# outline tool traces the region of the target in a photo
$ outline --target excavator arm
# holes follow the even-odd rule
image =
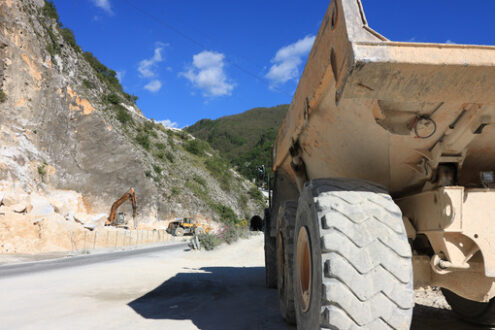
[[[134,189],[131,187],[128,192],[124,193],[116,202],[114,202],[111,208],[109,217],[108,217],[106,222],[105,225],[115,225],[115,219],[118,208],[125,202],[130,199],[132,204],[133,214],[133,219],[135,219],[137,208],[136,198]]]

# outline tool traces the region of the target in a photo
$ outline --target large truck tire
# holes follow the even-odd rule
[[[177,228],[176,228],[174,232],[174,236],[178,237],[182,237],[184,234],[184,229],[180,227],[179,227]]]
[[[269,209],[265,209],[264,230],[264,241],[265,263],[265,284],[267,288],[277,288],[277,275],[276,252],[276,238],[270,236],[270,218],[271,218]]]
[[[411,258],[411,249],[408,243],[400,209],[383,188],[369,183],[355,180],[335,179],[308,181],[299,199],[295,228],[294,259],[294,290],[297,324],[299,329],[310,330],[323,328],[332,329],[409,329],[414,305],[413,274]]]
[[[297,209],[297,201],[286,201],[281,206],[278,213],[277,224],[277,235],[276,239],[277,257],[277,285],[278,289],[281,315],[287,323],[292,324],[296,323],[294,303],[293,276],[293,258],[294,232]]]
[[[460,296],[456,294],[449,290],[442,288],[442,291],[447,301],[451,307],[454,312],[462,319],[468,322],[481,325],[495,326],[495,298],[493,298],[488,302],[478,302],[467,299]]]

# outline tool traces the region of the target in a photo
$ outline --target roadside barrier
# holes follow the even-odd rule
[[[170,241],[177,241],[181,239],[168,234],[165,230],[106,230],[101,232],[96,230],[95,231],[73,232],[75,231],[69,232],[72,252],[78,252],[83,253],[92,250],[114,248],[123,248],[128,249],[137,247],[143,245],[151,244]]]

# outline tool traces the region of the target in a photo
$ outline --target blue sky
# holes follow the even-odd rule
[[[250,108],[290,103],[309,51],[329,2],[325,0],[257,0],[243,1],[221,0],[54,0],[63,24],[73,30],[77,40],[84,50],[93,52],[104,64],[118,72],[125,91],[139,96],[138,105],[146,116],[158,120],[167,120],[179,127],[190,125],[202,118],[214,118],[242,112]],[[493,21],[495,1],[481,0],[435,0],[362,0],[370,26],[391,40],[423,42],[446,42],[495,45]]]

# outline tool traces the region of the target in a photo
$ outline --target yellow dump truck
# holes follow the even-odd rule
[[[265,211],[266,285],[278,288],[282,314],[287,321],[297,324],[299,329],[408,329],[411,321],[415,287],[436,286],[441,288],[453,311],[468,321],[487,324],[495,324],[495,63],[495,47],[403,42],[393,42],[369,27],[360,0],[332,0],[323,21],[288,113],[279,131],[273,150],[273,170],[275,174],[271,207]]]

